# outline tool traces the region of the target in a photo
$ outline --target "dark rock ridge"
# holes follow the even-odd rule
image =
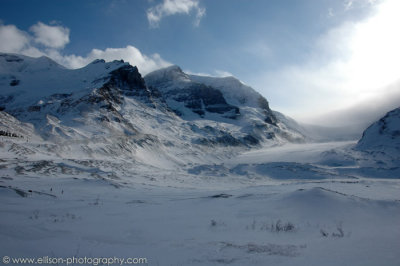
[[[275,115],[270,108],[269,105],[268,101],[262,96],[260,94],[260,96],[258,99],[258,103],[260,108],[262,109],[265,116],[265,117],[264,121],[269,124],[275,125],[276,127],[278,120]]]
[[[109,81],[102,87],[118,88],[124,95],[129,96],[135,96],[140,97],[151,98],[151,93],[145,84],[145,82],[138,70],[136,66],[126,65],[121,67],[111,72],[110,71],[110,76]]]
[[[204,117],[206,111],[211,113],[224,114],[224,117],[234,119],[239,115],[240,115],[240,111],[238,107],[228,104],[220,91],[211,87],[200,84],[193,84],[188,87],[183,89],[179,89],[171,90],[167,92],[162,95],[166,98],[171,98],[176,101],[184,103],[185,107],[190,109],[201,117]]]
[[[136,66],[124,65],[119,68],[111,72],[106,83],[102,87],[98,89],[98,94],[93,94],[90,99],[91,102],[105,102],[107,107],[113,110],[113,103],[118,105],[123,103],[123,96],[133,97],[137,98],[149,105],[155,108],[155,99],[159,97],[159,92],[155,89],[150,90],[146,85],[144,80],[138,70]]]

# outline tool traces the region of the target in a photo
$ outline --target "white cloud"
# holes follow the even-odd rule
[[[206,9],[200,6],[198,0],[163,0],[163,2],[157,5],[152,7],[147,10],[147,16],[150,26],[154,27],[158,27],[160,22],[163,17],[179,14],[189,14],[192,10],[196,13],[194,22],[195,26],[198,26],[200,22],[202,17],[205,15]]]
[[[215,73],[217,77],[228,77],[233,76],[233,74],[227,71],[221,70],[215,70]]]
[[[63,48],[70,42],[69,37],[70,30],[68,28],[61,26],[55,26],[47,25],[41,22],[36,23],[38,24],[33,25],[30,29],[34,35],[34,41],[45,46],[50,48],[54,48],[58,49]]]
[[[372,5],[377,4],[375,3],[379,1],[377,0],[344,0],[343,5],[344,8],[343,9],[345,12],[362,7],[364,7],[367,5]],[[384,1],[386,0],[383,0]]]
[[[358,126],[360,133],[373,121],[375,121],[381,117],[390,110],[400,107],[400,80],[396,82],[381,88],[381,93],[376,95],[372,98],[367,99],[363,101],[358,102],[353,105],[346,108],[334,110],[329,112],[320,114],[314,117],[310,122],[313,123],[328,126],[336,125],[343,126]]]
[[[266,73],[258,80],[257,88],[270,88],[270,91],[263,91],[266,96],[270,95],[271,105],[281,106],[281,110],[298,119],[307,119],[319,114],[324,111],[347,108],[360,102],[374,102],[373,99],[383,94],[382,88],[393,83],[400,78],[400,35],[397,34],[400,21],[397,10],[400,10],[400,0],[386,0],[377,5],[372,16],[365,20],[357,23],[351,22],[343,23],[340,27],[335,28],[323,35],[315,45],[315,51],[305,63],[287,66],[275,72]]]
[[[170,63],[161,58],[159,54],[146,55],[142,53],[136,47],[129,45],[123,48],[107,48],[103,50],[97,49],[93,49],[90,53],[85,56],[81,56],[72,54],[66,55],[62,53],[62,49],[69,41],[69,28],[58,26],[50,26],[39,22],[30,28],[32,35],[27,32],[19,30],[15,25],[0,25],[0,52],[17,53],[34,57],[47,56],[59,63],[69,68],[78,68],[83,67],[96,59],[103,59],[107,61],[120,60],[122,59],[127,62],[138,67],[141,74],[144,75],[154,70],[171,65]]]
[[[344,3],[344,7],[345,11],[350,10],[353,6],[353,1],[355,0],[346,0]]]
[[[328,8],[328,16],[327,14],[328,18],[331,18],[335,16],[333,9],[334,8]]]
[[[208,74],[210,73],[198,72],[194,72],[190,70],[184,70],[183,69],[184,73],[191,75],[204,76],[211,77],[214,75]]]
[[[0,51],[11,53],[17,53],[19,52],[28,46],[30,41],[30,36],[26,33],[20,30],[14,25],[0,25]]]
[[[234,76],[233,74],[227,71],[221,70],[214,70],[213,74],[201,72],[193,72],[189,70],[184,70],[184,72],[190,75],[204,76],[211,77],[227,77]]]
[[[86,65],[96,59],[103,59],[107,61],[119,60],[121,59],[133,65],[137,66],[141,74],[144,75],[154,70],[171,65],[170,63],[162,59],[160,55],[156,53],[152,55],[148,56],[140,52],[140,50],[133,46],[129,45],[124,48],[108,48],[104,50],[94,49],[87,55],[85,57],[73,55],[63,56],[58,59],[65,65],[74,68],[82,67]]]
[[[268,43],[263,40],[252,40],[247,44],[243,46],[243,52],[244,52],[253,56],[269,58],[272,54],[273,56],[273,51],[269,45]]]

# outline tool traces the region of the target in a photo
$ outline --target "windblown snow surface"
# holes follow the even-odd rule
[[[79,171],[85,166],[80,162],[54,162],[53,169],[60,168],[60,172],[54,171],[51,175],[41,174],[41,169],[46,169],[46,165],[35,165],[37,174],[17,174],[6,167],[1,170],[0,191],[0,209],[2,216],[0,220],[0,248],[2,256],[19,257],[136,257],[147,258],[147,265],[399,265],[400,231],[400,183],[398,179],[389,179],[355,176],[348,169],[352,166],[329,166],[317,164],[315,160],[319,154],[336,149],[342,150],[348,143],[328,143],[324,144],[302,144],[246,153],[218,165],[205,165],[171,171],[156,169],[149,171],[137,171],[136,175],[114,180],[100,178],[105,174],[96,170],[89,175],[90,171]],[[272,160],[271,153],[275,154],[280,161]],[[306,158],[302,155],[301,150],[305,150]]]
[[[57,93],[67,95],[50,98],[30,92],[27,87],[20,87],[23,98],[18,98],[17,86],[26,86],[37,77],[33,74],[37,69],[30,69],[25,75],[21,69],[4,74],[2,80],[16,100],[10,104],[19,119],[0,110],[0,249],[0,257],[21,258],[38,258],[47,256],[53,258],[146,258],[144,265],[338,265],[400,265],[400,161],[398,125],[398,110],[390,113],[367,129],[359,142],[297,143],[283,141],[291,131],[272,119],[265,128],[276,132],[277,138],[268,139],[256,145],[241,144],[233,147],[212,142],[197,144],[193,139],[224,130],[234,137],[253,132],[250,126],[242,133],[239,125],[249,121],[218,117],[222,122],[207,119],[220,115],[206,111],[202,120],[193,114],[186,120],[157,107],[147,107],[136,98],[126,98],[124,103],[112,108],[107,107],[96,113],[87,111],[98,103],[86,104],[87,84],[96,84],[85,80],[88,75],[100,83],[107,79],[101,74],[105,66],[117,69],[125,64],[116,62],[106,65],[101,60],[77,72],[76,90],[71,93],[62,87],[71,75],[58,66],[50,66],[51,72],[62,72],[63,81],[52,81],[58,89]],[[252,104],[241,108],[259,125],[266,114],[251,106],[259,95],[254,93],[246,100]],[[183,77],[182,84],[194,80],[225,90],[218,79],[183,75],[180,70],[171,69]],[[229,77],[235,89],[229,93],[223,107],[230,111],[242,86]],[[61,97],[69,100],[71,110],[40,116],[62,105],[54,105]],[[17,108],[33,97],[38,103],[33,115]],[[166,99],[188,114],[188,110],[174,96]],[[170,84],[168,79],[161,88],[170,93]],[[300,133],[292,132],[291,139],[299,139]],[[7,57],[12,63],[22,57]],[[42,57],[43,64],[53,64]],[[101,122],[94,115],[103,114]],[[125,122],[124,117],[130,117],[130,122]],[[96,90],[91,93],[98,97]]]

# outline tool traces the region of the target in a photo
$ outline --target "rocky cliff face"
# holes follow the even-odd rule
[[[115,110],[115,106],[122,104],[125,96],[136,98],[152,107],[155,107],[155,99],[159,96],[157,91],[154,88],[152,91],[148,89],[143,78],[136,67],[129,65],[124,65],[119,68],[110,72],[108,76],[105,77],[106,82],[101,87],[97,89],[97,93],[91,95],[89,102],[104,102],[109,110]]]
[[[178,103],[182,103],[184,107],[199,115],[200,117],[204,117],[206,112],[220,114],[225,118],[236,119],[236,117],[240,115],[240,111],[238,107],[228,104],[220,91],[208,86],[206,86],[203,84],[192,84],[185,88],[179,88],[171,90],[161,95],[168,99],[172,99]],[[179,110],[174,110],[176,114],[181,116],[182,112]]]
[[[277,126],[277,120],[273,112],[270,110],[268,102],[264,97],[256,92],[250,87],[245,85],[238,80],[232,77],[220,78],[191,75],[185,73],[177,66],[171,66],[148,74],[145,78],[146,82],[150,87],[158,89],[171,108],[179,115],[183,117],[188,116],[192,112],[203,118],[207,117],[207,113],[221,114],[221,118],[237,119],[250,114],[245,112],[241,112],[241,109],[251,108],[260,114],[263,122],[272,125]]]
[[[224,97],[228,103],[238,107],[242,110],[242,113],[248,115],[245,110],[248,108],[259,111],[262,116],[262,120],[268,124],[277,126],[278,120],[273,111],[270,109],[268,101],[264,97],[249,86],[246,85],[234,77],[222,77],[224,78],[202,76],[194,75],[189,75],[190,79],[194,82],[201,83],[214,88],[222,92]]]

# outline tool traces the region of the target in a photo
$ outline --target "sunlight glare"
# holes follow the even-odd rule
[[[400,18],[399,14],[400,8],[400,1],[396,0],[387,0],[379,6],[376,14],[365,22],[360,24],[356,25],[355,32],[350,43],[350,48],[352,55],[347,65],[349,80],[346,88],[351,88],[352,92],[362,97],[368,97],[372,94],[377,93],[380,88],[394,82],[399,79],[400,69],[400,35],[398,32],[400,24]]]

